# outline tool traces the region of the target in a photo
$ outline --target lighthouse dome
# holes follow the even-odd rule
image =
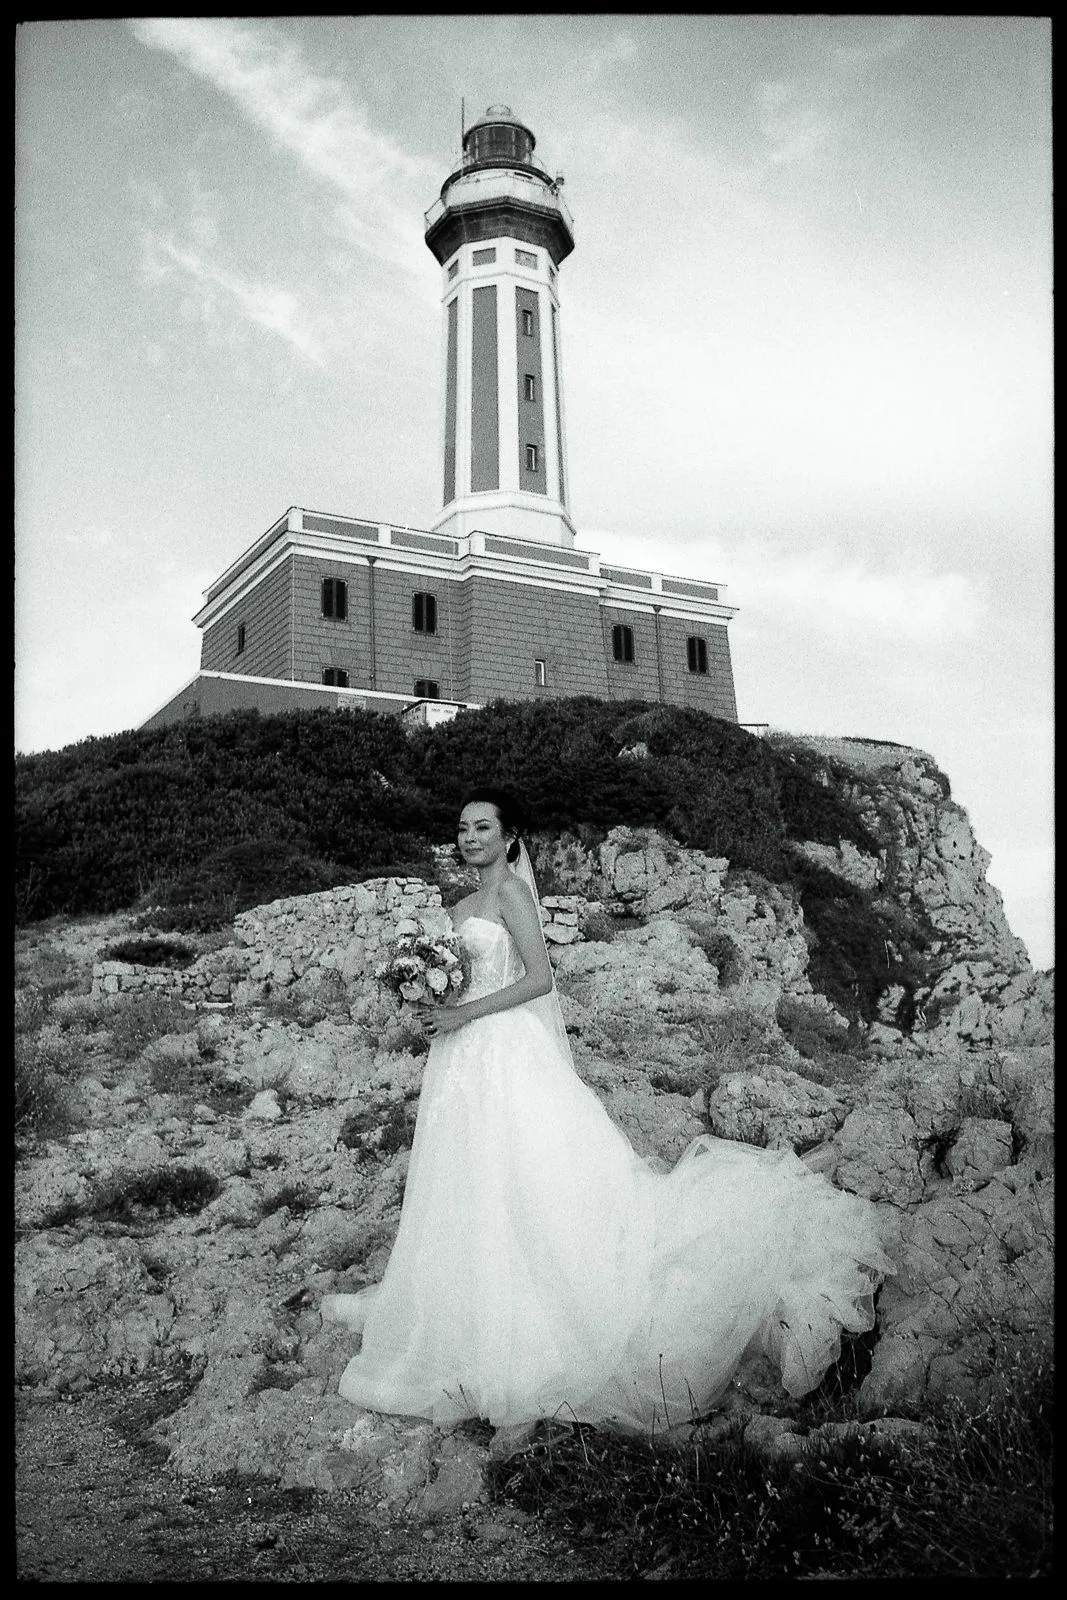
[[[464,133],[463,144],[465,162],[472,165],[501,164],[528,166],[534,165],[533,153],[536,142],[533,132],[515,116],[508,105],[496,104],[489,107],[484,115],[473,123]]]

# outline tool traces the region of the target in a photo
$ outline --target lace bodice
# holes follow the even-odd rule
[[[503,925],[492,920],[472,915],[464,919],[456,930],[457,936],[469,953],[472,966],[470,984],[461,996],[461,1001],[472,1000],[495,992],[524,976],[525,968],[509,932]]]

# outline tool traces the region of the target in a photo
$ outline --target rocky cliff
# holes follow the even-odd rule
[[[17,1360],[22,1383],[78,1390],[105,1375],[178,1368],[189,1375],[185,1401],[156,1428],[176,1470],[193,1475],[234,1470],[322,1488],[362,1485],[384,1505],[438,1506],[478,1497],[486,1446],[418,1424],[358,1415],[335,1392],[348,1351],[344,1330],[321,1323],[321,1297],[377,1278],[395,1233],[424,1057],[422,1038],[370,976],[386,942],[400,928],[447,926],[446,899],[463,887],[444,853],[437,883],[389,879],[261,906],[236,919],[232,942],[177,973],[96,961],[85,1007],[106,1030],[80,1086],[82,1127],[17,1164]],[[921,982],[885,985],[873,1024],[849,1016],[812,982],[814,940],[797,895],[647,830],[615,829],[595,845],[570,836],[535,841],[551,952],[577,1067],[642,1153],[672,1162],[699,1132],[793,1149],[835,1183],[874,1201],[897,1271],[879,1293],[877,1330],[853,1362],[861,1408],[883,1426],[938,1392],[980,1398],[996,1339],[1029,1337],[1050,1318],[1052,1267],[1052,975],[1034,973],[985,874],[988,859],[931,758],[918,751],[860,741],[808,741],[807,747],[861,810],[879,851],[810,840],[796,847],[830,881],[899,909],[901,929],[925,928]],[[106,1026],[151,989],[183,1000],[183,1022],[126,1065],[108,1057]],[[731,1402],[770,1450],[800,1453],[805,1435],[755,1363]],[[887,940],[886,973],[902,968]]]

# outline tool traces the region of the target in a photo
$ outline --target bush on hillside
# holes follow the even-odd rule
[[[295,711],[269,717],[245,710],[163,729],[134,731],[16,760],[17,907],[20,920],[153,906],[153,926],[176,931],[218,926],[250,905],[394,872],[435,879],[433,846],[453,837],[458,808],[471,785],[491,783],[513,789],[524,802],[530,831],[548,836],[568,830],[592,845],[612,826],[653,827],[798,896],[814,936],[814,981],[851,1015],[873,1016],[879,994],[889,982],[910,982],[919,928],[888,927],[894,913],[791,858],[790,839],[851,840],[864,851],[878,850],[862,819],[831,780],[827,761],[755,738],[736,725],[691,709],[580,697],[546,702],[495,703],[433,728],[409,732],[396,718],[369,712]],[[648,751],[642,760],[622,755],[637,745]]]
[[[149,967],[165,967],[179,970],[189,966],[196,958],[196,952],[193,947],[180,940],[147,937],[143,938],[129,938],[113,942],[101,948],[97,954],[100,961],[114,961]]]

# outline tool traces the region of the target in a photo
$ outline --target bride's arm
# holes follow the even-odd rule
[[[499,889],[499,907],[502,919],[514,941],[525,968],[525,976],[504,988],[475,1000],[450,1006],[434,1008],[431,1020],[437,1033],[449,1032],[475,1019],[507,1009],[549,993],[552,987],[552,974],[536,904],[525,883],[511,876]]]

